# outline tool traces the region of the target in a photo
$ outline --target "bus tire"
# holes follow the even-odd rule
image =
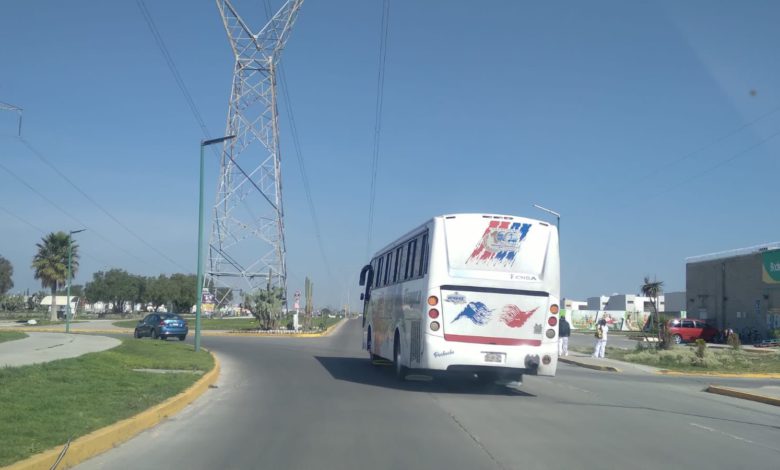
[[[407,373],[407,367],[403,365],[402,360],[402,355],[400,337],[399,333],[396,330],[394,341],[394,353],[393,358],[394,372],[397,380],[401,381],[405,380]]]
[[[369,358],[370,363],[374,366],[378,365],[378,361],[380,357],[372,353],[372,341],[373,343],[372,334],[370,325],[367,331],[366,348],[368,350]]]

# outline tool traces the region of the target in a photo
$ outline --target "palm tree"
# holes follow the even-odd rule
[[[44,237],[41,242],[36,244],[38,251],[35,255],[32,262],[32,268],[35,272],[34,278],[41,281],[42,287],[51,289],[52,303],[50,314],[50,320],[57,321],[57,315],[56,294],[59,287],[63,286],[67,279],[68,265],[68,250],[71,246],[71,280],[78,269],[78,245],[72,243],[71,235],[61,231],[51,233]]]
[[[657,304],[657,300],[659,296],[663,291],[663,281],[650,280],[649,276],[645,276],[644,281],[641,287],[641,291],[643,296],[649,297],[652,301],[651,305],[652,305],[655,321],[658,332],[658,336],[659,342],[662,341],[659,314]]]

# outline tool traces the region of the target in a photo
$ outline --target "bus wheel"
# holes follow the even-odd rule
[[[380,357],[372,353],[372,332],[370,326],[367,331],[366,348],[368,351],[370,361],[372,365],[377,366],[379,361]]]
[[[396,331],[394,342],[394,360],[393,362],[396,379],[401,381],[405,380],[407,373],[407,367],[403,366],[402,362],[401,347],[400,338],[398,333]]]

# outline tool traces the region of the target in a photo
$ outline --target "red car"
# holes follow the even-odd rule
[[[668,321],[667,328],[676,343],[695,341],[697,339],[703,339],[708,342],[712,342],[718,334],[718,330],[702,320],[694,319],[686,319],[676,318]]]

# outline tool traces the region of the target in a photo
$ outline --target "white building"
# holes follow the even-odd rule
[[[580,301],[564,298],[561,303],[562,303],[562,308],[567,311],[578,310],[587,310],[587,302],[583,301]]]

